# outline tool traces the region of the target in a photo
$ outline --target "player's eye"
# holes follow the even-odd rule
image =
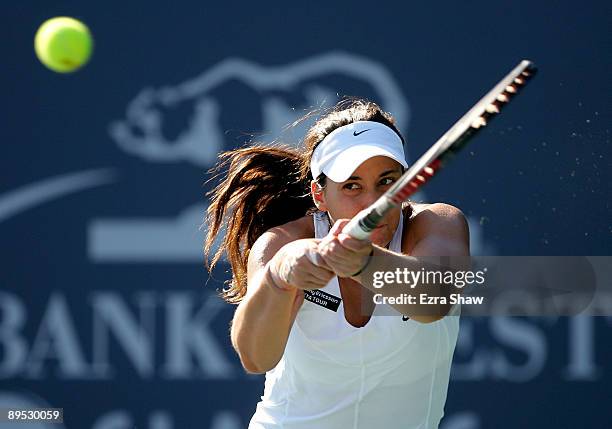
[[[360,185],[359,184],[354,182],[350,182],[343,185],[343,189],[350,190],[356,190],[360,189]]]
[[[385,186],[393,183],[397,180],[393,177],[386,177],[380,180],[379,185]]]

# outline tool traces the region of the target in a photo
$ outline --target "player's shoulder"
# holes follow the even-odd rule
[[[314,235],[314,228],[312,215],[307,215],[270,229],[266,233],[269,237],[284,240],[292,241],[305,238],[312,238]]]
[[[418,216],[422,218],[432,219],[447,220],[465,219],[465,216],[460,209],[448,203],[437,202],[435,203],[411,203],[412,211],[412,216],[413,218]]]
[[[307,238],[312,238],[314,235],[314,229],[312,215],[307,215],[278,226],[273,227],[264,232],[255,242],[250,251],[250,257],[261,258],[267,259],[266,255],[269,256],[274,254],[284,245],[296,240]]]
[[[411,211],[409,219],[411,234],[415,236],[420,236],[434,232],[444,233],[444,232],[468,234],[469,232],[467,220],[465,214],[458,208],[448,203],[435,202],[437,203],[411,203]]]

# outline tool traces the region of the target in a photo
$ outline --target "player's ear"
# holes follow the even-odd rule
[[[316,206],[320,211],[327,211],[327,206],[325,200],[324,190],[316,181],[312,180],[311,183],[311,195]]]

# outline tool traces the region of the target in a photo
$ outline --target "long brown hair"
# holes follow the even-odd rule
[[[247,263],[250,250],[256,240],[268,229],[297,219],[315,210],[314,203],[310,195],[311,174],[309,165],[314,150],[327,135],[339,127],[358,121],[375,121],[390,127],[404,140],[396,126],[394,118],[375,103],[361,98],[345,98],[331,108],[324,111],[306,134],[301,148],[278,144],[272,145],[255,144],[248,147],[225,152],[220,155],[221,160],[212,171],[223,180],[208,194],[211,199],[205,222],[208,228],[204,246],[205,260],[210,272],[225,252],[231,265],[232,275],[229,285],[220,295],[229,303],[239,303],[245,295],[247,286]],[[220,246],[208,264],[216,238],[224,225],[226,231]],[[320,186],[325,186],[325,177],[323,173],[316,179]],[[302,119],[312,116],[312,112]]]

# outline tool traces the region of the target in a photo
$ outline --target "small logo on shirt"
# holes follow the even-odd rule
[[[338,310],[341,298],[317,289],[313,290],[304,290],[304,298],[309,301],[315,304],[323,307],[335,312]]]
[[[359,132],[354,131],[353,134],[353,136],[357,136],[365,132],[371,130],[369,129],[365,129],[367,130],[363,130]]]

